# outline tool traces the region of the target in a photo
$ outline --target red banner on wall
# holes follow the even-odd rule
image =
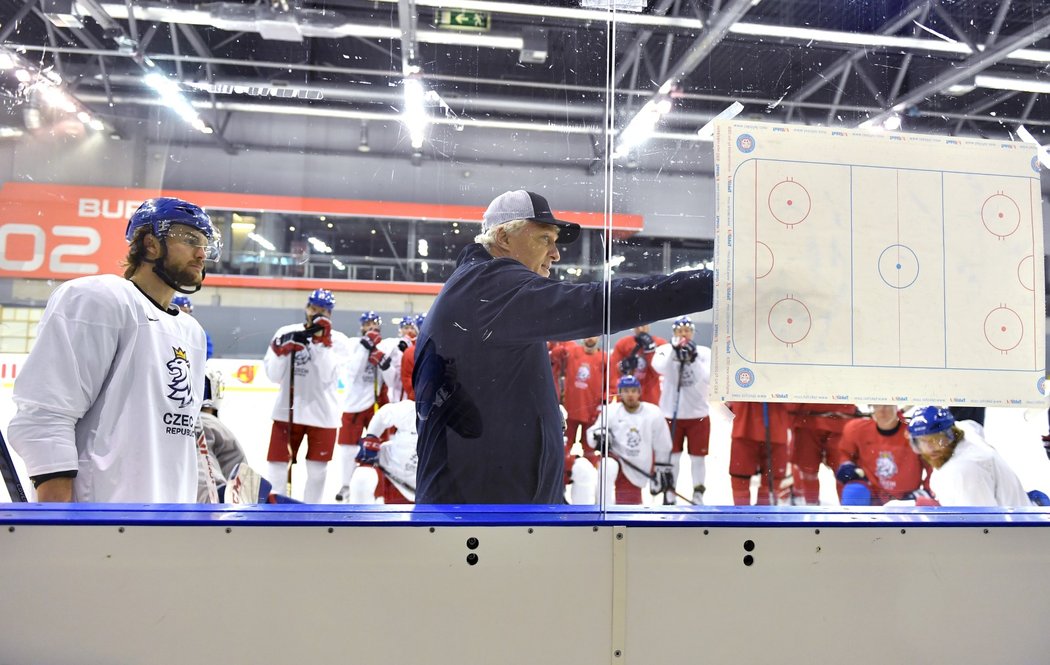
[[[120,263],[127,251],[124,234],[128,218],[144,199],[161,195],[181,197],[211,210],[229,210],[241,212],[278,212],[357,217],[480,222],[484,207],[435,204],[313,198],[225,193],[59,185],[8,182],[0,186],[0,276],[30,278],[67,279],[91,274],[123,272]],[[586,228],[603,229],[604,217],[600,212],[554,211],[559,218],[579,223]],[[613,214],[612,230],[620,234],[631,234],[642,230],[642,217],[638,215]],[[240,286],[229,282],[242,278],[224,275],[225,286]],[[245,286],[256,285],[247,277]]]

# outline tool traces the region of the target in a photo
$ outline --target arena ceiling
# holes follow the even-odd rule
[[[661,108],[650,141],[693,146],[703,141],[697,131],[735,101],[743,104],[743,117],[770,121],[851,127],[867,124],[906,131],[1016,139],[1021,124],[1041,143],[1050,115],[1043,93],[1050,93],[1050,3],[1039,0],[637,0],[642,12],[608,11],[609,0],[516,1],[464,0],[352,0],[189,3],[153,0],[0,0],[0,37],[9,58],[4,80],[10,127],[40,130],[31,88],[45,75],[101,126],[116,135],[130,133],[160,107],[173,105],[146,82],[151,74],[179,82],[182,96],[202,118],[191,140],[217,144],[230,153],[245,148],[244,135],[231,130],[241,118],[266,116],[275,122],[336,118],[404,128],[405,78],[422,81],[427,119],[436,126],[572,136],[591,145],[593,164],[612,152],[642,108]],[[440,158],[441,153],[403,139],[391,147],[393,157]]]

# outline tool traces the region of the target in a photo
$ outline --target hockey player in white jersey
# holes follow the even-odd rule
[[[689,451],[693,489],[692,501],[694,505],[702,505],[705,490],[706,458],[709,449],[710,429],[708,393],[710,377],[711,352],[708,347],[696,345],[694,341],[695,325],[688,315],[674,320],[672,342],[658,346],[651,360],[652,368],[662,376],[660,404],[661,413],[666,420],[672,436],[672,475],[676,486],[683,451]],[[664,504],[676,504],[676,495],[673,489],[664,494]]]
[[[383,370],[390,368],[391,359],[381,347],[384,343],[381,333],[382,318],[373,310],[360,314],[360,335],[356,344],[351,340],[349,357],[344,376],[345,391],[338,439],[339,449],[338,457],[341,474],[341,487],[335,498],[339,502],[346,501],[349,495],[350,483],[355,471],[360,438],[374,414],[380,399],[383,386]]]
[[[361,441],[357,460],[360,464],[376,466],[384,478],[383,497],[386,504],[405,504],[414,502],[417,461],[416,447],[417,441],[415,403],[409,399],[386,404],[377,411],[366,429]],[[350,494],[355,497],[362,493],[355,491],[353,486],[359,474],[355,474],[355,478],[352,482]]]
[[[200,463],[198,487],[198,503],[213,502],[212,490],[219,494],[237,466],[246,462],[246,456],[234,433],[219,418],[219,410],[224,395],[225,381],[221,371],[213,367],[207,367],[199,423],[207,449]]]
[[[398,323],[398,337],[383,338],[376,347],[385,355],[383,362],[379,365],[381,373],[382,381],[387,390],[387,399],[391,402],[397,402],[408,398],[402,382],[402,361],[404,353],[414,342],[418,332],[416,325],[416,318],[412,315],[404,315]]]
[[[112,275],[87,276],[63,283],[52,295],[39,324],[37,340],[15,383],[13,397],[18,409],[8,430],[12,445],[25,462],[39,501],[163,503],[196,502],[198,469],[195,425],[202,401],[206,347],[204,331],[195,320],[170,304],[175,293],[196,293],[205,277],[205,261],[219,260],[221,240],[208,215],[196,205],[175,198],[163,197],[145,201],[130,218],[124,235],[129,244],[123,277]]]
[[[930,479],[930,488],[937,503],[944,506],[986,506],[1020,507],[1033,505],[1033,500],[1025,491],[1019,479],[1000,454],[983,440],[983,427],[972,421],[962,421],[957,424],[949,409],[934,406],[927,406],[917,411],[907,426],[914,448],[934,469]],[[1042,499],[1046,495],[1038,492]]]
[[[661,494],[674,488],[670,463],[671,439],[667,425],[656,405],[641,401],[642,387],[638,379],[628,374],[620,378],[617,385],[619,401],[604,406],[605,417],[599,416],[595,424],[587,430],[586,439],[588,445],[606,454],[600,465],[600,473],[605,479],[605,504],[642,504],[642,488],[649,485],[652,495]]]
[[[336,302],[333,294],[325,289],[317,289],[310,294],[305,309],[305,322],[284,326],[277,330],[265,355],[264,366],[269,379],[281,386],[272,413],[273,420],[265,476],[274,488],[285,487],[291,465],[305,436],[307,440],[306,466],[307,476],[303,499],[306,503],[320,503],[327,474],[327,464],[331,461],[341,414],[338,391],[339,377],[349,358],[351,345],[347,337],[340,332],[332,330],[331,315]]]

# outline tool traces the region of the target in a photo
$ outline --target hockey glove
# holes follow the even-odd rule
[[[402,352],[406,351],[410,345],[410,341],[406,340],[405,338],[401,338],[398,342],[398,349]]]
[[[845,462],[840,466],[836,472],[836,480],[841,483],[845,484],[853,481],[862,480],[866,480],[866,475],[863,469],[850,462]]]
[[[365,435],[359,442],[360,449],[355,459],[360,464],[373,466],[378,462],[379,452],[381,446],[381,442],[379,438],[373,435]]]
[[[1033,505],[1043,507],[1050,506],[1050,496],[1040,490],[1032,490],[1026,493]]]
[[[697,348],[695,343],[690,340],[686,340],[674,348],[676,356],[681,363],[686,364],[693,363],[697,357]]]
[[[370,352],[375,350],[377,345],[382,339],[378,331],[370,330],[360,338],[360,343]]]
[[[373,365],[379,366],[383,363],[387,356],[381,351],[377,349],[375,349],[370,352],[368,359],[368,362]]]
[[[646,352],[650,352],[654,350],[656,345],[651,335],[644,332],[636,334],[634,340],[640,349]]]
[[[600,452],[605,445],[607,439],[606,428],[600,428],[595,430],[591,437],[590,442],[593,448]]]
[[[331,348],[332,343],[332,323],[330,319],[323,315],[318,315],[314,317],[310,328],[317,330],[312,334],[311,341],[314,343],[319,343]]]
[[[674,482],[671,464],[656,464],[655,469],[650,488],[651,494],[655,496],[674,489]]]
[[[638,369],[639,363],[639,358],[634,355],[630,355],[620,361],[618,367],[621,374],[631,374]]]
[[[298,352],[306,350],[305,341],[299,331],[293,331],[280,336],[274,339],[271,344],[272,350],[279,356],[287,355],[293,352]]]
[[[389,355],[382,355],[380,351],[375,351],[373,355],[377,353],[381,355],[381,357],[377,364],[380,370],[385,371],[389,369],[391,365],[392,360]]]

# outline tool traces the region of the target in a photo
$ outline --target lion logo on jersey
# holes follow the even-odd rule
[[[168,391],[167,397],[177,403],[180,408],[188,407],[192,401],[192,393],[189,383],[189,375],[190,365],[185,351],[180,348],[172,347],[174,357],[165,364],[171,379],[167,385]]]
[[[295,377],[303,377],[308,375],[310,371],[310,364],[312,357],[310,350],[310,345],[307,345],[305,349],[298,351],[295,356]]]
[[[877,477],[882,480],[893,478],[898,472],[899,468],[894,459],[892,452],[886,451],[880,453],[876,461],[876,465],[875,472]]]
[[[637,428],[631,427],[628,431],[626,445],[629,451],[636,453],[640,448],[642,439],[641,434]]]
[[[589,365],[585,364],[581,364],[577,371],[575,379],[575,384],[577,388],[584,389],[588,387],[591,374],[591,369]]]

